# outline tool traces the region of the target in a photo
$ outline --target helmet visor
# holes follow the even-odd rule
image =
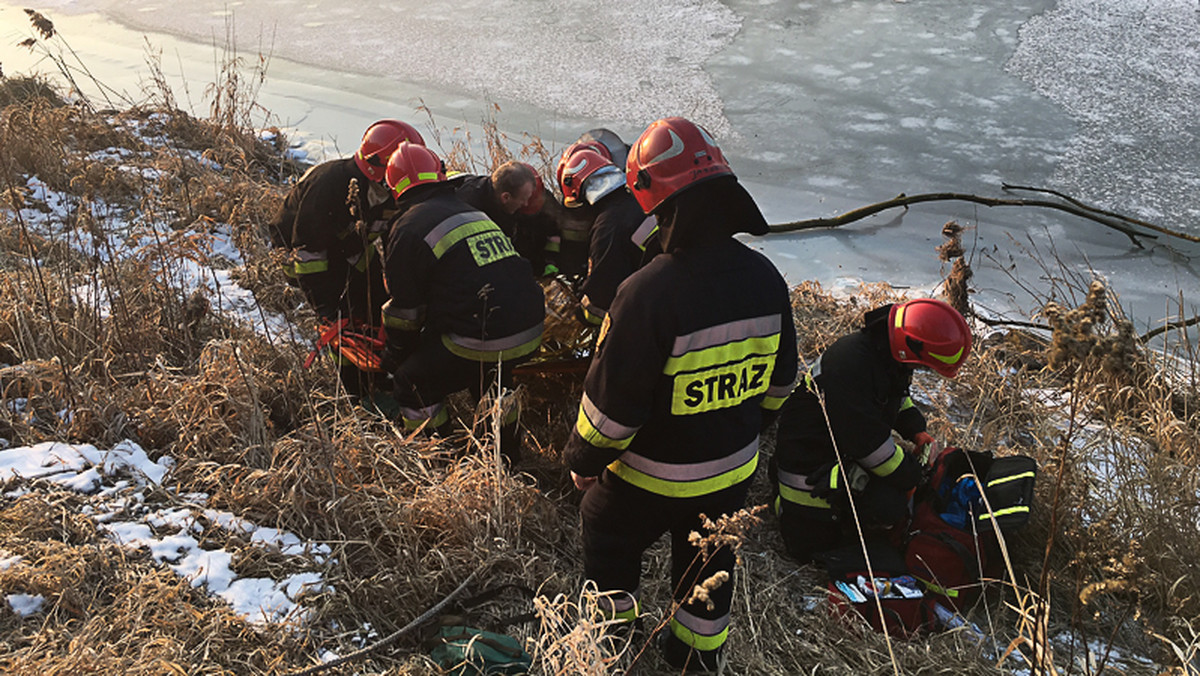
[[[598,170],[586,179],[583,188],[583,198],[590,204],[595,204],[601,199],[618,188],[625,186],[626,179],[623,173],[615,166],[609,165]]]

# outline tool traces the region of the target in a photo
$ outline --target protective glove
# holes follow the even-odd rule
[[[931,435],[924,431],[914,434],[911,440],[915,445],[914,456],[922,466],[931,466],[934,461],[941,451],[941,446]]]

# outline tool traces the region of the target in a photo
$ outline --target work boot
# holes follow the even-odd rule
[[[675,669],[681,670],[680,673],[710,673],[718,670],[723,650],[720,648],[708,651],[695,649],[685,643],[673,634],[668,632],[663,637],[660,647],[663,658],[669,665]]]

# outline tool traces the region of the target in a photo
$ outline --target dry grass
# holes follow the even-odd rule
[[[537,602],[505,598],[493,604],[492,619],[537,609],[540,622],[506,628],[535,651],[537,673],[575,673],[666,672],[650,644],[670,609],[668,548],[659,542],[645,557],[643,630],[620,634],[596,618],[597,592],[582,585],[575,493],[558,456],[573,423],[583,374],[579,369],[533,368],[519,375],[531,445],[520,473],[504,472],[473,406],[452,401],[462,429],[443,441],[413,438],[340,394],[328,363],[302,369],[306,349],[287,336],[263,336],[236,324],[214,309],[219,299],[188,292],[159,272],[203,253],[189,233],[227,226],[246,259],[235,275],[266,311],[280,313],[302,332],[313,325],[273,263],[262,230],[296,169],[244,127],[246,99],[226,88],[209,121],[160,107],[104,115],[35,95],[40,89],[26,86],[0,112],[0,394],[5,402],[25,398],[24,409],[0,409],[0,436],[17,446],[61,439],[104,447],[133,438],[152,456],[178,460],[167,486],[147,499],[178,506],[188,494],[205,493],[209,506],[331,545],[334,553],[321,564],[287,559],[225,533],[217,543],[236,552],[234,567],[242,575],[276,575],[318,568],[331,587],[305,599],[315,619],[301,631],[252,627],[143,553],[112,545],[83,510],[88,498],[20,479],[1,488],[34,491],[0,499],[0,547],[24,560],[0,573],[0,591],[45,595],[48,607],[30,619],[0,612],[0,669],[7,673],[285,673],[311,665],[323,649],[345,654],[359,647],[368,626],[385,636],[443,598],[471,573],[479,570],[480,588],[510,582],[539,591]],[[1135,342],[1108,290],[1056,273],[1057,288],[1042,292],[1052,332],[1006,332],[983,340],[955,382],[920,374],[915,388],[937,436],[962,446],[1035,456],[1042,470],[1033,522],[1009,541],[1012,574],[990,586],[970,616],[986,633],[982,643],[960,630],[889,645],[883,636],[825,613],[821,575],[784,558],[771,511],[736,532],[740,553],[730,647],[728,673],[990,674],[1006,648],[1041,656],[1060,673],[1079,671],[1080,648],[1056,641],[1066,631],[1120,645],[1181,669],[1196,661],[1200,586],[1192,572],[1199,557],[1196,360],[1173,366]],[[878,284],[839,298],[806,281],[792,293],[802,359],[811,361],[833,340],[858,326],[865,311],[900,296]],[[592,337],[574,330],[570,296],[552,285],[548,362],[586,353]],[[355,673],[436,674],[415,634],[354,667]],[[493,111],[478,142],[468,137],[446,155],[460,168],[479,170],[504,160],[513,141],[499,137]],[[68,218],[51,233],[18,216],[17,208],[44,209],[26,183],[31,176],[72,197]],[[117,259],[83,249],[98,237],[152,232],[139,257]],[[100,154],[110,147],[128,150],[119,164],[157,170],[129,172]],[[959,252],[948,247],[962,291],[971,279]],[[83,287],[106,299],[112,313],[102,314],[80,294]],[[770,491],[760,478],[750,504],[769,503]],[[487,620],[477,609],[459,608],[468,620]],[[1125,673],[1150,673],[1145,667],[1121,663]],[[546,153],[527,139],[527,158]]]

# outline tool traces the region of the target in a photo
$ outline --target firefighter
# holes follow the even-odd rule
[[[589,210],[560,207],[557,220],[558,230],[557,246],[551,245],[558,251],[554,261],[560,273],[565,277],[578,282],[586,276],[589,252],[590,233],[594,218]],[[562,161],[583,148],[597,152],[615,165],[619,171],[624,168],[629,148],[617,134],[607,129],[599,128],[586,131],[562,153],[556,174],[558,186],[561,190],[561,177]]]
[[[466,174],[449,179],[457,185],[457,194],[461,199],[489,216],[511,240],[519,255],[530,261],[534,269],[545,275],[555,273],[558,268],[546,269],[556,248],[549,240],[558,233],[553,199],[547,200],[549,193],[536,169],[527,163],[509,161],[500,165],[488,176]]]
[[[359,149],[353,157],[327,161],[310,168],[289,192],[270,226],[273,246],[291,252],[284,269],[291,281],[301,289],[323,325],[329,326],[341,319],[351,319],[356,324],[377,326],[380,309],[386,297],[375,242],[384,232],[396,206],[390,190],[384,183],[387,160],[402,141],[423,144],[422,138],[415,128],[403,121],[387,119],[371,124],[363,135]],[[377,385],[372,374],[361,369],[338,352],[334,352],[343,385],[350,394],[367,397]]]
[[[908,517],[908,497],[921,479],[924,465],[941,450],[927,430],[925,419],[908,394],[914,369],[923,366],[952,379],[970,352],[973,337],[964,318],[948,304],[938,300],[924,298],[885,305],[867,312],[861,329],[838,339],[819,357],[780,414],[774,461],[779,494],[776,507],[787,553],[804,563],[817,554],[858,539],[846,486],[850,488],[859,521],[867,537],[887,538],[892,527]],[[894,440],[893,431],[916,446],[915,452],[907,452]]]
[[[386,174],[401,213],[391,224],[384,260],[384,274],[390,295],[383,307],[383,322],[387,333],[384,366],[392,374],[404,428],[448,433],[448,416],[444,404],[445,396],[469,388],[477,398],[498,382],[503,399],[512,388],[512,367],[532,354],[540,345],[544,318],[544,295],[527,260],[517,255],[510,240],[489,217],[458,198],[454,184],[447,182],[443,163],[432,151],[418,144],[402,143],[390,158]],[[499,442],[502,453],[514,464],[519,458],[518,408],[506,404]]]
[[[641,266],[645,257],[652,257],[659,251],[653,235],[658,231],[655,216],[646,216],[636,198],[626,189],[624,173],[614,164],[605,148],[594,142],[579,142],[569,147],[560,159],[556,172],[565,207],[578,212],[572,220],[583,223],[588,237],[587,273],[580,286],[580,319],[584,324],[600,325],[613,301],[619,284]]]
[[[731,576],[736,554],[722,546],[703,559],[688,535],[693,531],[706,533],[699,514],[714,518],[742,510],[758,459],[759,434],[790,394],[798,365],[788,286],[770,261],[734,238],[737,232],[764,235],[769,229],[758,207],[737,179],[709,134],[687,119],[672,117],[651,123],[632,147],[627,160],[626,183],[644,212],[656,216],[663,252],[631,275],[619,288],[600,331],[595,356],[587,375],[577,419],[564,453],[576,487],[585,491],[581,504],[585,574],[602,590],[616,591],[606,609],[616,618],[636,618],[642,554],[663,532],[670,532],[674,598],[679,602],[663,644],[664,657],[674,667],[698,670],[715,669],[729,629],[733,582],[729,579],[710,591],[708,602],[689,598],[695,585],[720,573]]]

